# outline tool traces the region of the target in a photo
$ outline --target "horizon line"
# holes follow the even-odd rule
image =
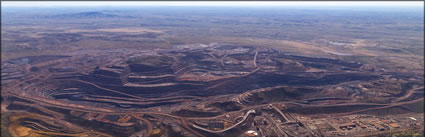
[[[80,6],[85,7],[108,6],[112,7],[117,6],[132,6],[130,7],[139,6],[200,6],[223,7],[266,7],[289,6],[317,6],[324,7],[322,6],[336,7],[334,6],[343,7],[352,7],[356,6],[365,7],[424,7],[424,1],[364,1],[300,1],[1,1],[1,7],[66,7],[71,7]]]

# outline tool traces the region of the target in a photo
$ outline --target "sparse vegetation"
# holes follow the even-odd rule
[[[260,135],[271,136],[423,136],[424,92],[424,33],[423,8],[396,9],[386,8],[351,9],[335,8],[310,8],[272,7],[268,8],[190,7],[141,7],[53,8],[2,8],[1,44],[2,80],[2,107],[1,136],[93,136],[114,137],[159,136],[179,137],[253,136]]]

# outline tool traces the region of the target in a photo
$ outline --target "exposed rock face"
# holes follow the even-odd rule
[[[197,45],[180,45],[173,49],[131,51],[97,52],[93,55],[74,53],[68,57],[44,56],[32,59],[24,58],[13,60],[3,66],[2,81],[2,85],[7,93],[1,100],[9,104],[1,107],[6,111],[25,110],[35,114],[14,118],[25,121],[39,121],[47,127],[53,125],[75,129],[86,126],[106,134],[116,136],[138,136],[142,135],[165,136],[234,136],[242,134],[253,125],[254,115],[246,117],[246,121],[240,121],[243,115],[255,110],[257,115],[271,123],[274,119],[267,116],[274,111],[266,106],[272,104],[284,104],[285,113],[309,115],[357,113],[377,108],[389,107],[411,101],[415,103],[424,95],[416,93],[423,89],[423,77],[408,73],[378,71],[376,66],[335,59],[309,57],[290,55],[271,49],[260,49],[253,47],[214,43]],[[208,123],[221,118],[226,131],[207,129]],[[29,133],[28,129],[15,127],[12,128],[21,131],[22,135]],[[293,120],[284,120],[285,124],[298,124]],[[391,109],[391,112],[404,112],[399,109]],[[59,123],[52,123],[54,117]],[[237,122],[241,125],[231,127]],[[47,115],[49,119],[38,115]],[[72,131],[66,133],[81,133]],[[3,84],[4,80],[11,81]],[[191,129],[198,126],[202,128]],[[92,132],[88,134],[100,134]]]

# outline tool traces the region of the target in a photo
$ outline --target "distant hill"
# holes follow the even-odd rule
[[[122,16],[111,14],[107,14],[100,12],[80,12],[82,13],[68,14],[61,14],[53,16],[50,17],[57,18],[118,18],[122,17],[127,18],[131,18],[131,16]]]

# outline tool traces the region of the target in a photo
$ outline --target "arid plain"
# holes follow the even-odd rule
[[[175,137],[180,136],[195,137],[206,136],[244,137],[253,136],[265,137],[314,136],[423,136],[424,120],[424,20],[423,9],[378,9],[360,7],[351,9],[337,8],[314,8],[310,9],[285,7],[261,8],[248,8],[160,7],[26,8],[2,8],[1,49],[1,83],[2,137],[56,136],[139,137]]]

